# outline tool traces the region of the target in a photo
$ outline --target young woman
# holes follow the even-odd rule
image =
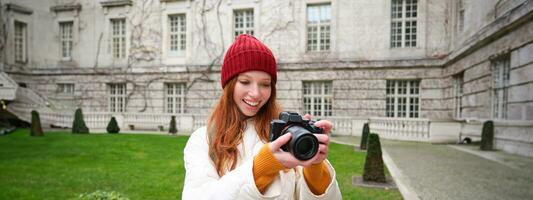
[[[326,159],[329,141],[328,134],[332,127],[332,123],[325,120],[318,121],[314,125],[322,128],[326,134],[315,134],[320,143],[317,155],[306,161],[301,161],[297,159],[290,153],[283,151],[279,148],[290,140],[291,134],[285,134],[272,142],[268,143],[270,123],[272,119],[277,119],[280,112],[280,107],[276,102],[276,86],[277,74],[275,58],[269,49],[257,39],[249,35],[240,35],[226,52],[221,71],[221,82],[223,93],[209,118],[207,126],[196,130],[190,137],[184,150],[184,158],[186,173],[182,196],[183,200],[215,199],[342,199],[341,195],[335,176],[335,171]]]

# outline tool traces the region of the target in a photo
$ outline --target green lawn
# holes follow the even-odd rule
[[[29,137],[29,129],[20,129],[9,135],[0,137],[0,199],[71,199],[82,193],[92,192],[97,190],[116,191],[131,199],[180,199],[183,186],[184,172],[182,152],[188,137],[159,135],[104,134],[77,135],[66,133],[46,133],[46,137]],[[396,190],[370,189],[351,186],[351,176],[362,173],[365,153],[354,152],[352,147],[332,143],[330,151],[330,159],[337,171],[337,176],[344,199],[401,199],[400,193]]]

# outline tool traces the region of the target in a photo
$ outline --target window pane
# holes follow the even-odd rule
[[[493,83],[492,84],[492,100],[493,118],[502,119],[506,119],[507,117],[508,92],[510,76],[510,55],[505,55],[491,62],[491,66]]]
[[[318,45],[318,31],[316,26],[312,26],[314,27],[308,27],[307,30],[308,31],[307,48],[308,51],[316,51],[318,48],[317,43]]]
[[[387,80],[386,87],[386,117],[406,117],[415,118],[419,117],[419,90],[420,80]]]
[[[236,37],[241,34],[248,34],[253,35],[254,33],[254,13],[253,9],[247,9],[245,10],[235,10],[234,13],[234,36]]]
[[[58,83],[57,86],[57,93],[69,94],[73,94],[74,90],[74,84],[70,83]]]
[[[61,54],[64,59],[69,59],[71,58],[73,39],[72,34],[73,26],[73,22],[61,22],[60,25],[60,34],[61,50],[62,50]]]
[[[167,108],[165,109],[167,113],[185,113],[184,109],[185,97],[186,93],[185,89],[186,85],[185,83],[167,83],[165,84],[166,92],[165,91],[167,103],[165,104]]]
[[[307,51],[329,51],[330,47],[330,34],[331,8],[331,4],[321,4],[319,5],[308,5],[307,10]]]
[[[179,14],[175,15],[169,15],[169,36],[170,38],[169,43],[170,51],[173,52],[182,52],[187,49],[186,48],[186,18],[185,14]]]
[[[126,93],[126,84],[124,83],[110,83],[112,84],[108,84],[109,94],[109,111],[112,112],[123,112],[125,111]]]
[[[26,48],[27,36],[26,23],[15,21],[14,40],[14,48],[15,62],[24,63],[26,62]]]
[[[315,116],[320,116],[322,117],[327,116],[331,116],[332,114],[333,95],[332,84],[331,82],[319,82],[303,82],[303,93],[304,113],[309,113]]]
[[[463,83],[464,75],[465,74],[461,73],[454,76],[454,87],[453,85],[454,93],[454,108],[455,106],[454,113],[456,118],[461,118],[462,116],[462,107],[463,87]]]
[[[111,26],[112,30],[111,34],[112,40],[112,52],[113,58],[125,58],[126,52],[126,48],[125,50],[126,44],[125,19],[111,19]]]
[[[390,40],[390,44],[391,48],[408,47],[416,47],[417,43],[417,0],[392,0],[391,5],[391,19]]]

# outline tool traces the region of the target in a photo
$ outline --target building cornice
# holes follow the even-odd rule
[[[160,0],[160,2],[166,2],[164,3],[172,2],[185,1],[187,0]]]
[[[82,8],[81,4],[77,3],[79,4],[72,4],[58,5],[50,7],[50,11],[55,12],[73,11],[75,11],[79,12]]]
[[[23,14],[31,15],[33,12],[33,10],[29,8],[15,4],[11,3],[7,3],[5,6],[7,11],[12,11],[17,12]]]
[[[105,1],[101,1],[100,3],[104,8],[111,7],[129,6],[133,5],[131,0],[107,0]]]
[[[442,60],[438,59],[404,59],[400,60],[363,60],[365,61],[357,60],[326,61],[312,62],[278,62],[278,69],[283,71],[284,70],[288,71],[301,70],[335,70],[358,69],[393,69],[416,68],[438,68],[442,66]]]
[[[151,74],[174,73],[204,73],[208,71],[212,73],[220,73],[220,64],[215,64],[212,68],[207,65],[193,65],[162,65],[139,66],[128,68],[107,67],[89,68],[82,68],[78,67],[74,68],[69,67],[61,68],[44,67],[42,68],[34,68],[23,70],[6,70],[6,73],[22,75],[32,75],[36,76],[45,75],[101,75],[112,74],[116,75],[137,74]],[[342,61],[320,62],[278,62],[278,69],[280,72],[287,71],[306,71],[329,70],[366,70],[370,69],[377,70],[404,69],[439,69],[443,66],[439,64],[443,61],[436,59],[414,59],[409,60],[391,60],[369,61]]]

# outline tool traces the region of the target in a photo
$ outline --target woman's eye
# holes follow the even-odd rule
[[[249,81],[245,80],[242,80],[238,82],[240,82],[240,83],[245,85],[249,84]]]
[[[269,87],[272,85],[269,83],[264,83],[262,84],[261,85],[261,86],[265,87]]]

